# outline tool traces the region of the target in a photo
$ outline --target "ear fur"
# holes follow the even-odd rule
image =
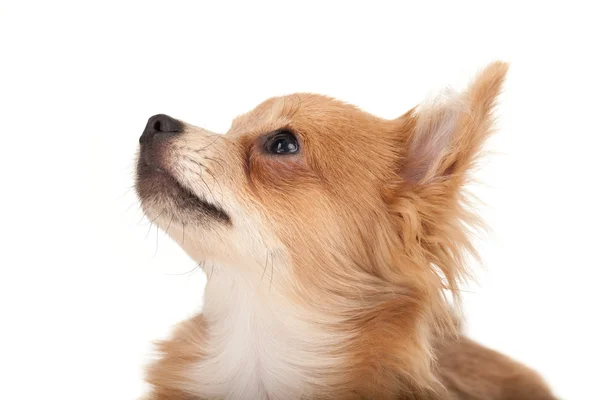
[[[477,257],[471,244],[469,227],[481,227],[477,216],[470,211],[468,198],[462,189],[469,177],[468,172],[474,164],[485,141],[490,135],[493,121],[492,113],[508,67],[507,63],[495,62],[484,69],[464,93],[447,91],[433,101],[421,104],[398,119],[400,140],[403,152],[396,180],[386,194],[391,212],[395,218],[404,246],[403,251],[415,262],[433,269],[438,277],[440,286],[450,290],[458,301],[459,284],[468,275],[464,258],[467,253]]]
[[[416,183],[423,183],[455,173],[464,173],[474,161],[485,140],[489,136],[492,119],[491,114],[508,68],[508,64],[501,62],[494,62],[484,69],[465,92],[461,93],[448,89],[432,100],[425,102],[418,106],[410,117],[415,119],[413,128],[410,134],[408,150],[402,172],[406,179]]]

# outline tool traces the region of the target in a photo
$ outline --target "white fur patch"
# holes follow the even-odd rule
[[[453,139],[457,121],[461,113],[469,112],[459,93],[452,89],[447,88],[436,95],[423,102],[415,111],[417,118],[417,124],[415,130],[415,137],[411,147],[410,160],[410,168],[407,172],[410,179],[416,182],[427,181],[446,151]]]
[[[348,339],[332,332],[327,332],[309,321],[316,316],[307,313],[303,315],[297,306],[293,306],[282,296],[269,287],[269,277],[265,277],[258,287],[235,274],[235,268],[225,267],[213,270],[206,289],[206,301],[203,313],[209,325],[205,350],[207,355],[190,373],[189,377],[194,386],[184,388],[204,398],[268,400],[289,400],[314,396],[319,383],[337,366],[346,364],[339,358],[326,355]]]

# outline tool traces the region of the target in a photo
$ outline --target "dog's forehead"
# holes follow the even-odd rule
[[[309,93],[296,93],[289,95],[271,98],[263,102],[252,110],[235,118],[228,134],[235,136],[242,134],[263,133],[295,125],[315,124],[316,122],[327,123],[343,115],[347,116],[359,112],[355,107],[326,96]]]
[[[293,96],[274,97],[265,101],[252,110],[235,118],[232,122],[231,130],[227,133],[235,136],[243,134],[260,133],[275,130],[290,124],[293,114],[297,111],[301,104],[301,102],[297,97]]]

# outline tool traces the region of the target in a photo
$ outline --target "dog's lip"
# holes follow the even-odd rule
[[[181,190],[192,196],[201,202],[207,205],[217,207],[217,205],[213,204],[202,198],[198,196],[190,189],[180,181],[171,173],[167,170],[157,166],[153,165],[148,166],[157,173],[163,176],[168,179],[174,184],[178,186]]]
[[[154,172],[159,174],[170,181],[179,188],[181,192],[189,196],[189,198],[193,198],[198,204],[202,208],[211,215],[229,224],[231,223],[231,219],[228,213],[218,204],[210,202],[204,198],[200,197],[180,181],[167,170],[155,165],[151,165],[145,164]]]

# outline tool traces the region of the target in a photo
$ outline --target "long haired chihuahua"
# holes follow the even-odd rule
[[[202,313],[180,324],[171,338],[158,344],[160,358],[147,369],[147,380],[152,386],[149,400],[301,400],[495,399],[528,400],[555,399],[546,384],[535,372],[502,355],[478,345],[461,334],[459,304],[460,286],[468,275],[465,258],[474,253],[470,239],[471,227],[479,225],[463,188],[492,127],[494,105],[508,67],[498,61],[488,66],[463,93],[446,93],[435,101],[423,103],[393,120],[382,119],[329,97],[304,93],[269,99],[235,120],[226,135],[215,134],[164,115],[151,116],[140,139],[136,188],[146,215],[173,238],[198,263],[210,266]]]

